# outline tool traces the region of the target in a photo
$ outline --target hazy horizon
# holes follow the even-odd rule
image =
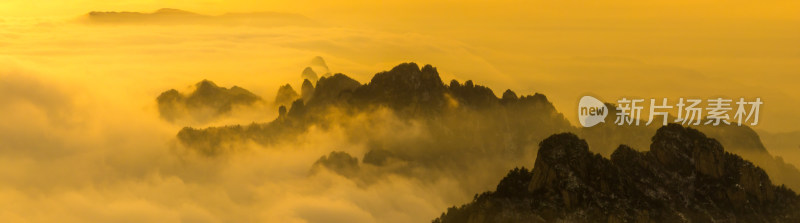
[[[614,104],[619,98],[761,98],[760,122],[754,128],[771,156],[781,156],[786,163],[800,166],[800,91],[796,87],[800,70],[800,2],[780,1],[715,3],[710,1],[592,2],[503,1],[488,3],[477,1],[427,1],[269,2],[208,0],[204,1],[37,1],[7,0],[0,3],[0,201],[0,222],[144,222],[244,222],[267,221],[294,222],[428,222],[450,207],[471,201],[474,194],[493,189],[511,166],[533,167],[538,144],[520,145],[511,139],[483,139],[480,135],[494,130],[480,116],[466,112],[454,117],[476,117],[478,127],[447,135],[452,130],[384,108],[352,114],[335,110],[322,116],[334,121],[302,129],[289,140],[271,144],[243,140],[230,142],[236,149],[218,156],[206,156],[186,147],[176,136],[184,127],[203,128],[271,122],[280,116],[274,101],[279,87],[288,83],[300,94],[302,85],[301,72],[319,55],[331,73],[342,73],[365,85],[377,74],[407,62],[434,66],[444,83],[469,80],[492,89],[497,98],[508,88],[520,96],[542,93],[578,132],[577,103],[586,94]],[[237,85],[264,99],[250,106],[233,105],[227,114],[205,120],[166,121],[155,98],[171,88],[188,95],[202,79],[228,89]],[[521,150],[514,157],[486,157],[470,153],[462,158],[475,160],[468,168],[453,164],[401,161],[384,166],[365,164],[365,156],[376,147],[388,150],[413,146],[405,156],[428,159],[431,152],[414,150],[437,146],[436,131],[478,152],[499,141]],[[332,151],[342,151],[358,159],[359,177],[346,176],[333,170],[308,173],[322,156],[333,156]],[[149,15],[164,7],[200,14],[200,18]],[[143,17],[90,18],[89,12],[140,12]],[[561,131],[531,128],[533,132]],[[538,135],[521,140],[540,140]]]
[[[183,2],[139,3],[135,1],[110,3],[86,3],[61,7],[57,4],[40,4],[27,10],[14,10],[3,13],[3,22],[5,27],[28,29],[34,27],[56,33],[65,32],[58,27],[73,25],[91,11],[128,11],[149,13],[162,8],[174,8],[207,15],[222,15],[228,13],[277,12],[304,16],[322,25],[311,32],[329,32],[330,38],[337,38],[336,44],[323,41],[321,36],[293,43],[273,39],[255,46],[275,45],[297,49],[306,55],[292,55],[292,66],[317,55],[327,58],[337,70],[365,83],[375,72],[404,61],[435,65],[445,72],[445,79],[474,80],[499,91],[510,89],[523,93],[539,92],[548,95],[559,109],[575,124],[576,118],[574,105],[580,97],[588,93],[612,102],[625,96],[646,98],[681,97],[761,97],[765,102],[762,121],[755,129],[771,132],[790,132],[800,130],[794,123],[800,123],[800,119],[791,112],[800,108],[800,94],[791,90],[792,81],[785,81],[797,72],[798,48],[792,42],[800,33],[794,28],[800,21],[793,13],[793,7],[777,7],[770,4],[729,5],[723,10],[704,3],[708,8],[683,8],[660,3],[629,5],[621,3],[602,5],[555,3],[551,4],[525,3],[540,7],[516,7],[510,2],[502,2],[488,10],[480,4],[463,4],[459,7],[446,7],[448,3],[424,4],[371,4],[367,2],[344,4],[301,2],[288,4],[235,2],[227,3],[209,1],[205,4]],[[239,64],[252,66],[252,70],[242,72],[267,74],[281,81],[294,76],[296,71],[286,69],[289,63],[263,62],[257,65],[234,61]],[[204,32],[217,35],[264,35],[252,27],[240,26]],[[18,59],[40,51],[29,45],[6,38],[5,45],[25,48],[3,54]],[[40,44],[67,44],[77,41],[92,41],[90,37],[60,34],[54,39],[42,39]],[[100,55],[110,52],[77,52],[66,45],[61,50],[49,53],[62,56],[91,54]],[[185,32],[174,37],[173,41],[197,41],[207,44],[215,44],[191,35],[200,33]],[[229,56],[254,57],[271,58],[252,49],[232,51]],[[174,72],[196,72],[198,80],[208,78],[202,70],[172,68]],[[28,3],[7,1],[2,9],[11,9]],[[133,56],[143,53],[122,50],[114,53],[122,56]],[[143,29],[135,32],[143,38],[159,38],[146,34]],[[89,27],[88,32],[114,28],[107,27]],[[170,73],[165,70],[142,69],[148,72]],[[361,38],[369,38],[354,45],[346,45]],[[141,40],[130,44],[149,45]],[[250,41],[239,41],[243,45],[254,44]],[[202,59],[186,55],[184,59]],[[115,29],[138,29],[122,26]],[[184,84],[191,84],[197,80],[187,80]],[[684,86],[678,91],[671,86]]]

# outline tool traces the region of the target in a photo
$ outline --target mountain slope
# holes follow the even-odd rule
[[[769,173],[774,183],[786,185],[794,190],[800,190],[800,171],[793,165],[785,162],[781,159],[772,155],[762,143],[761,137],[751,128],[745,125],[739,126],[734,123],[730,125],[715,126],[707,125],[693,126],[709,137],[715,139],[726,148],[726,151],[736,154],[752,162]],[[586,139],[593,151],[607,157],[621,144],[646,151],[650,144],[650,137],[655,134],[660,125],[662,119],[656,119],[655,124],[649,126],[643,125],[618,125],[614,123],[615,115],[618,111],[613,104],[605,104],[613,111],[606,118],[605,122],[592,127],[579,129],[578,135]],[[668,120],[675,120],[673,116]]]
[[[481,194],[468,204],[448,209],[436,222],[552,222],[556,221],[579,222],[794,222],[800,221],[800,198],[792,191],[782,186],[774,186],[764,171],[738,156],[724,151],[720,144],[697,130],[674,124],[659,128],[652,140],[649,152],[638,152],[622,144],[608,159],[588,151],[588,143],[571,133],[556,134],[541,142],[533,170],[514,169],[500,183],[495,191]]]

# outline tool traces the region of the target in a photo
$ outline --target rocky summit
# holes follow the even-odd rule
[[[768,175],[760,168],[734,154],[726,152],[719,142],[694,129],[672,124],[660,128],[652,138],[650,151],[640,152],[624,145],[619,146],[608,159],[589,151],[587,142],[570,133],[556,134],[542,141],[533,169],[515,168],[497,185],[497,190],[476,195],[473,201],[460,207],[452,207],[433,222],[800,222],[800,197],[784,186],[773,185]]]

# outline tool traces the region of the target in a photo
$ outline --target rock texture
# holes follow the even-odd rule
[[[724,151],[719,142],[694,129],[672,124],[659,129],[653,138],[649,152],[639,152],[623,145],[614,151],[609,159],[590,152],[585,141],[570,133],[556,134],[542,141],[533,170],[519,169],[512,170],[500,183],[495,192],[487,192],[475,197],[473,202],[457,208],[451,208],[433,222],[671,222],[800,222],[800,198],[792,191],[783,186],[775,186],[763,170],[738,156]]]
[[[445,87],[440,78],[436,69],[430,65],[426,65],[421,70],[415,63],[404,63],[393,68],[392,70],[376,74],[368,84],[358,89],[356,93],[358,97],[355,98],[363,104],[380,105],[384,105],[396,110],[407,109],[416,110],[430,108],[437,108],[444,104],[444,95]]]
[[[785,184],[795,191],[800,190],[800,171],[793,165],[786,162],[781,158],[773,156],[762,143],[760,136],[753,129],[745,125],[739,126],[734,123],[730,125],[722,125],[718,126],[706,125],[694,126],[709,137],[717,140],[728,152],[736,154],[757,165],[769,174],[773,182],[779,184]],[[651,144],[650,138],[661,126],[662,119],[658,118],[650,125],[618,125],[614,123],[616,115],[608,115],[605,122],[589,128],[582,128],[577,132],[579,136],[586,139],[593,151],[609,157],[621,143],[641,150],[646,150]],[[612,114],[616,114],[619,110],[612,104],[606,104],[610,109]],[[667,120],[676,120],[673,116]],[[641,123],[647,123],[643,119]],[[768,148],[772,150],[776,148]]]

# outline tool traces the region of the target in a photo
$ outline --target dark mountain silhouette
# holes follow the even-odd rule
[[[310,129],[340,131],[346,142],[366,147],[359,168],[348,172],[347,177],[369,183],[383,175],[401,175],[431,182],[444,178],[458,179],[456,190],[464,191],[465,196],[488,188],[509,169],[527,164],[537,156],[536,144],[555,133],[572,132],[586,139],[594,152],[610,158],[621,143],[646,152],[650,147],[652,135],[658,130],[655,126],[615,126],[612,114],[606,122],[591,128],[577,128],[571,125],[543,94],[521,95],[507,89],[499,99],[490,88],[476,84],[469,80],[462,83],[454,80],[444,85],[435,67],[428,65],[420,67],[413,63],[403,63],[388,71],[378,73],[365,85],[341,73],[320,78],[315,85],[310,81],[304,81],[301,98],[281,108],[280,116],[272,122],[241,125],[201,128],[185,127],[178,134],[179,142],[187,148],[207,156],[221,156],[242,148],[238,145],[247,142],[269,145],[295,141]],[[739,154],[764,169],[776,184],[786,184],[793,188],[800,185],[800,175],[794,175],[797,171],[793,166],[779,162],[768,154],[755,133],[747,127],[731,126],[709,130],[709,137],[715,138],[732,153]],[[331,165],[318,165],[314,168],[331,168]]]
[[[619,146],[608,159],[589,151],[587,142],[570,133],[556,134],[542,141],[532,170],[515,169],[502,179],[494,192],[486,192],[476,196],[469,204],[451,208],[433,222],[670,222],[800,222],[800,198],[792,191],[782,186],[774,186],[765,172],[737,155],[726,152],[718,141],[707,137],[699,131],[673,124],[659,128],[653,139],[648,152],[638,152],[625,145]]]
[[[406,112],[429,112],[440,111],[445,103],[445,93],[446,87],[441,80],[436,69],[430,65],[426,65],[421,70],[415,63],[407,63],[396,66],[391,70],[376,74],[369,83],[355,90],[353,101],[358,104],[364,106],[386,106],[394,110]]]
[[[341,73],[337,73],[332,76],[320,78],[317,82],[313,92],[313,96],[309,100],[308,105],[317,110],[324,109],[326,105],[339,104],[345,105],[346,101],[355,89],[361,86],[359,82]]]
[[[800,190],[800,171],[793,165],[786,163],[781,159],[770,154],[762,143],[759,135],[751,128],[745,125],[739,126],[735,122],[731,125],[722,125],[718,126],[704,125],[694,126],[699,130],[720,142],[728,151],[741,156],[757,165],[766,171],[774,182],[780,184],[785,184],[794,190]],[[649,127],[643,124],[647,122],[642,120],[641,125],[614,125],[615,115],[618,111],[614,105],[607,103],[611,111],[604,122],[590,128],[581,128],[577,134],[586,139],[593,151],[608,157],[621,144],[629,145],[633,148],[645,149],[649,147],[651,137],[661,125],[663,119],[657,117]],[[667,120],[676,120],[671,115]]]
[[[725,146],[726,150],[741,156],[757,165],[768,173],[773,182],[786,185],[795,191],[800,190],[800,171],[793,165],[785,162],[782,158],[772,155],[762,143],[761,137],[752,128],[745,126],[732,125],[730,126],[725,125],[721,126],[698,126],[698,130],[702,131],[710,137],[717,139]]]
[[[355,174],[399,174],[433,180],[440,176],[461,177],[464,191],[479,191],[492,183],[483,179],[488,176],[471,174],[475,171],[490,173],[490,178],[499,178],[504,170],[521,164],[523,157],[535,156],[534,144],[553,133],[576,130],[569,123],[542,94],[526,95],[521,97],[500,99],[488,88],[468,81],[463,84],[452,80],[448,86],[442,82],[436,69],[429,65],[421,67],[413,63],[405,63],[387,71],[376,74],[368,84],[362,84],[342,73],[320,78],[315,87],[309,82],[301,100],[293,101],[286,114],[269,123],[203,128],[186,127],[178,133],[178,139],[186,147],[208,156],[217,156],[238,150],[235,143],[249,141],[266,145],[296,140],[297,136],[313,126],[322,130],[335,126],[343,130],[349,142],[367,146],[362,165],[375,166],[376,172]],[[406,131],[402,137],[393,131]],[[386,126],[383,122],[389,122],[396,126]],[[306,98],[306,92],[313,92],[311,96]],[[388,134],[375,134],[385,130]],[[431,172],[421,175],[419,171]]]
[[[263,100],[260,97],[241,87],[234,86],[229,89],[217,86],[214,82],[204,80],[195,84],[195,91],[184,95],[173,88],[160,94],[156,99],[161,117],[167,121],[174,122],[180,119],[188,119],[198,122],[204,122],[212,120],[218,116],[226,114],[230,112],[234,106],[248,106]]]
[[[205,15],[178,9],[163,8],[151,13],[120,11],[110,11],[106,12],[98,11],[93,11],[86,14],[85,21],[94,24],[131,24],[166,25],[198,24],[207,25],[242,25],[265,26],[315,26],[319,24],[302,15],[288,13],[268,12],[246,13],[231,13],[215,16]]]
[[[552,133],[550,129],[565,130],[573,129],[562,115],[558,113],[544,95],[538,94],[516,98],[506,98],[503,102],[489,89],[468,81],[463,85],[453,80],[449,86],[443,84],[435,68],[429,65],[420,68],[414,63],[400,64],[392,70],[376,74],[370,82],[363,85],[343,74],[338,74],[320,78],[315,88],[309,83],[304,85],[305,92],[314,92],[305,104],[302,99],[294,101],[290,107],[287,120],[255,125],[289,125],[297,127],[334,121],[325,119],[326,111],[333,107],[353,113],[373,110],[381,108],[387,108],[406,117],[421,118],[431,118],[446,113],[450,115],[479,115],[480,119],[472,120],[482,122],[487,119],[486,127],[497,128],[498,134],[512,128],[507,125],[517,125],[534,124],[548,130],[541,138]],[[471,123],[467,118],[453,121],[452,125]],[[488,123],[496,121],[494,116],[500,116],[509,121],[498,121],[501,123]],[[182,131],[202,131],[204,130],[188,128]],[[244,137],[261,138],[253,135],[249,136]],[[259,134],[258,132],[248,131],[253,134]]]

